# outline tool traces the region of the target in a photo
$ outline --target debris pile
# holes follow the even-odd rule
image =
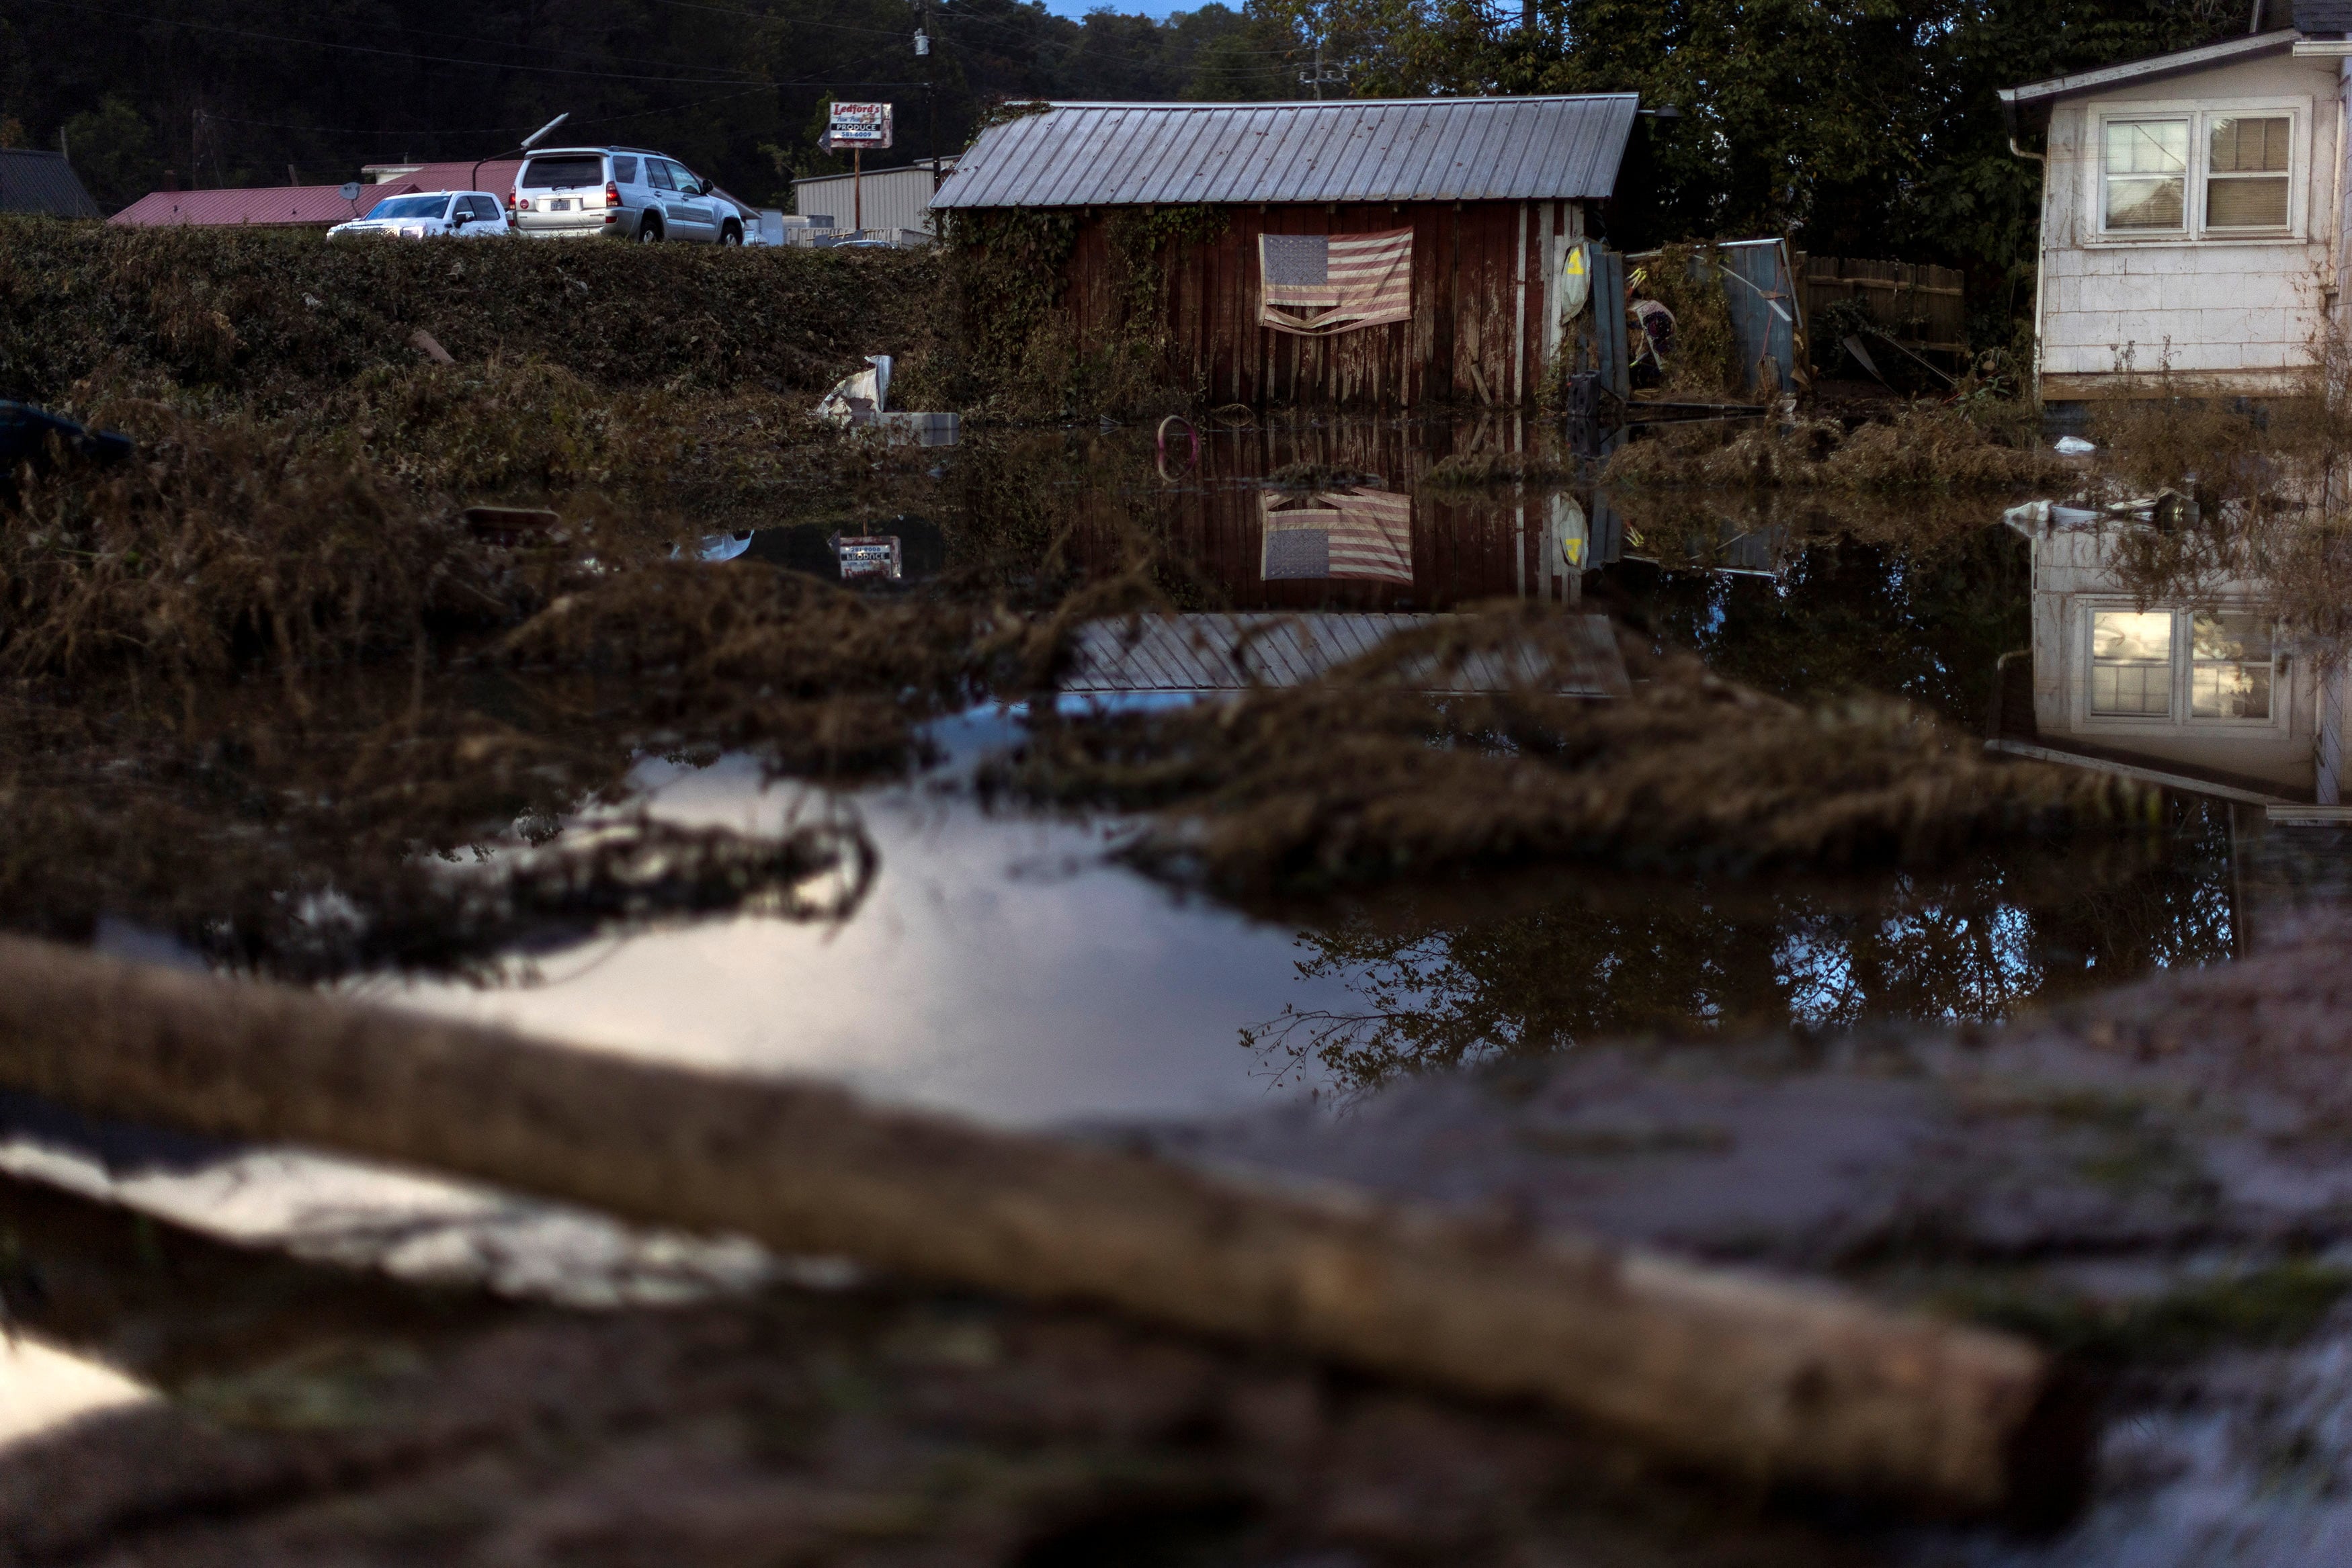
[[[1627,647],[1633,695],[1619,702],[1562,696],[1581,650],[1567,619],[1524,609],[1457,618],[1392,638],[1373,653],[1303,685],[1252,691],[1222,704],[1041,722],[1025,751],[1000,771],[995,786],[1043,801],[1153,810],[1127,852],[1159,873],[1243,893],[1308,888],[1544,861],[1601,862],[1644,870],[1931,863],[1972,844],[2011,834],[2053,834],[2145,819],[2154,800],[2108,777],[1986,761],[1971,741],[1895,699],[1862,695],[1820,709],[1777,700],[1708,674],[1696,660]],[[1484,654],[1534,671],[1507,689],[1437,700],[1413,689]]]

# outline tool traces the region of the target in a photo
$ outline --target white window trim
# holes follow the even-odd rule
[[[2285,736],[2294,705],[2292,677],[2294,668],[2273,638],[2271,715],[2266,718],[2191,717],[2189,711],[2193,695],[2193,609],[2156,604],[2146,608],[2173,616],[2170,663],[2171,712],[2165,717],[2094,713],[2091,704],[2094,615],[2105,612],[2138,612],[2142,607],[2130,598],[2079,598],[2070,641],[2075,654],[2068,697],[2076,733],[2161,735],[2228,733]],[[2225,601],[2218,607],[2224,613],[2260,613],[2259,606]]]
[[[2086,150],[2083,231],[2090,244],[2102,246],[2305,244],[2308,238],[2314,126],[2313,100],[2308,95],[2221,99],[2105,100],[2088,104],[2085,115]],[[2285,228],[2211,230],[2205,225],[2206,182],[2210,154],[2210,121],[2218,118],[2283,115],[2290,116],[2289,221]],[[2184,118],[2189,124],[2189,151],[2183,229],[2161,231],[2133,229],[2110,231],[2105,227],[2106,127],[2110,121]]]

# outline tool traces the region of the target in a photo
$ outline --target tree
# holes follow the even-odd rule
[[[152,188],[157,169],[150,126],[130,101],[119,94],[110,94],[93,110],[74,116],[63,125],[73,167],[90,193],[103,206],[112,211],[131,203]]]

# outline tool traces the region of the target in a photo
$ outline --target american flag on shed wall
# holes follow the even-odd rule
[[[1325,335],[1411,319],[1412,230],[1407,229],[1364,235],[1260,235],[1263,326],[1299,335]]]
[[[1261,580],[1330,579],[1391,581],[1410,586],[1413,581],[1410,497],[1381,492],[1335,492],[1312,494],[1302,504],[1289,505],[1290,497],[1261,494],[1263,526]]]

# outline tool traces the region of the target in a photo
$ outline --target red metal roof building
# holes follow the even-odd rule
[[[337,186],[289,186],[153,192],[118,213],[108,222],[127,226],[327,226],[364,215],[377,202],[393,195],[431,191],[474,189],[500,194],[510,188],[520,160],[503,159],[482,162],[478,181],[473,162],[425,164],[388,183],[361,185],[356,201],[345,201]]]

